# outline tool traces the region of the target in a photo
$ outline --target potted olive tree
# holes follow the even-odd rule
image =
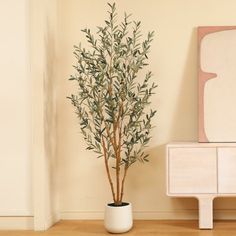
[[[152,42],[154,33],[149,31],[146,40],[141,40],[140,21],[130,21],[130,15],[124,15],[124,19],[121,23],[117,23],[117,16],[115,3],[109,4],[109,16],[104,26],[98,28],[97,37],[94,36],[89,29],[82,30],[85,34],[87,40],[91,47],[90,50],[80,46],[74,46],[74,55],[76,59],[76,64],[74,65],[75,73],[70,79],[76,81],[77,92],[69,97],[75,109],[75,111],[80,122],[80,127],[83,137],[87,144],[87,149],[95,152],[97,156],[104,159],[105,168],[111,191],[113,202],[106,205],[105,214],[105,227],[110,232],[119,233],[128,231],[132,226],[132,212],[130,203],[123,202],[124,190],[125,182],[129,168],[138,161],[143,163],[148,161],[148,154],[145,154],[143,150],[147,145],[151,137],[150,134],[152,127],[151,121],[156,112],[152,110],[146,111],[146,107],[150,104],[150,99],[156,86],[154,82],[150,84],[151,72],[147,72],[143,79],[139,79],[138,72],[146,66],[151,42]]]

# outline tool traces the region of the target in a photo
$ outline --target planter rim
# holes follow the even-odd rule
[[[109,202],[111,203],[107,203],[106,206],[107,207],[113,208],[117,208],[128,207],[132,205],[130,202],[121,202],[126,205],[122,205],[114,206],[116,205],[111,205],[109,204],[114,204],[114,202]]]

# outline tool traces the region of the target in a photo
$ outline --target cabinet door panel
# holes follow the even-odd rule
[[[206,193],[217,193],[217,169],[216,152],[216,148],[169,148],[168,170],[169,176],[168,182],[169,186],[169,193]]]
[[[236,148],[218,148],[218,176],[219,186],[218,184],[219,193],[236,193]]]

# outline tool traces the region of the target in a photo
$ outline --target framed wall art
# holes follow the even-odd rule
[[[203,27],[198,27],[198,50],[199,58],[198,69],[199,91],[199,142],[236,142],[236,26],[205,26]]]

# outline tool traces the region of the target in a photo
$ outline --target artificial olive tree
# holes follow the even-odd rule
[[[154,32],[149,32],[146,39],[142,41],[142,36],[140,31],[141,21],[130,21],[130,15],[125,14],[122,22],[117,24],[117,19],[116,4],[109,4],[109,17],[104,26],[99,27],[95,37],[88,28],[81,31],[83,31],[90,46],[90,50],[80,46],[74,46],[74,55],[76,59],[76,65],[74,65],[75,73],[69,79],[76,81],[77,92],[69,97],[74,107],[79,120],[82,134],[87,144],[87,149],[95,152],[97,156],[104,159],[105,166],[115,206],[116,205],[122,205],[122,201],[124,192],[124,185],[128,169],[137,161],[144,162],[148,162],[148,154],[145,154],[143,150],[147,145],[151,137],[150,134],[152,127],[151,121],[157,111],[150,110],[147,113],[146,108],[150,103],[150,99],[156,86],[155,82],[150,84],[151,72],[147,72],[144,78],[140,78],[139,71],[143,69],[147,65],[148,55]]]

